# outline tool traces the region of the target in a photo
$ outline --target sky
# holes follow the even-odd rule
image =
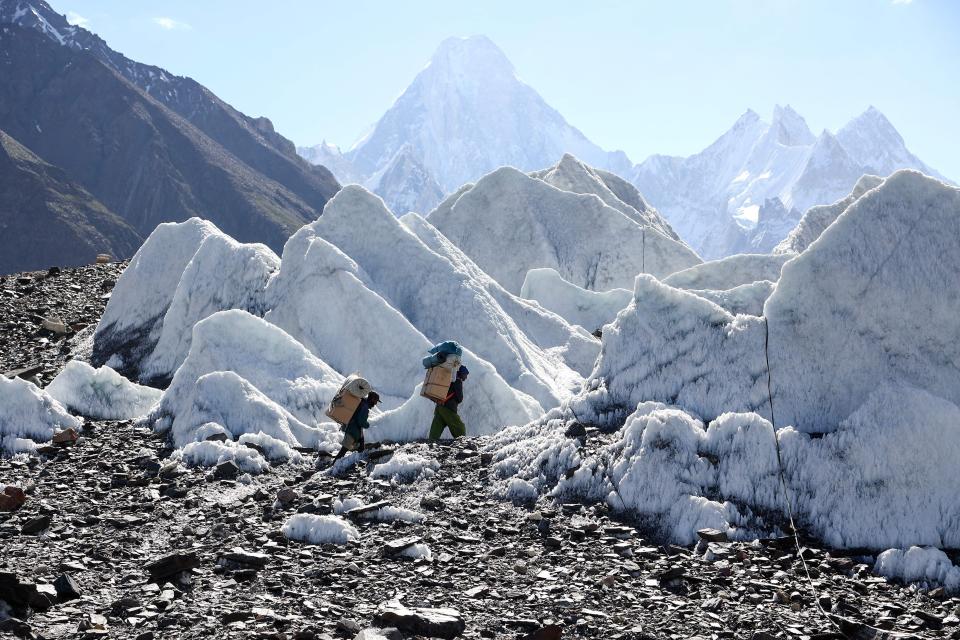
[[[960,181],[960,6],[955,0],[703,0],[581,2],[525,0],[466,2],[454,0],[321,2],[317,1],[175,0],[50,0],[55,9],[104,38],[110,46],[133,58],[197,80],[247,115],[270,117],[278,131],[301,146],[327,141],[348,149],[394,102],[446,37],[483,34],[492,39],[513,63],[519,76],[591,140],[608,150],[622,149],[637,163],[652,154],[687,155],[698,152],[726,130],[749,107],[768,120],[775,104],[789,104],[804,116],[813,131],[835,130],[871,105],[885,113],[918,157],[955,181]]]

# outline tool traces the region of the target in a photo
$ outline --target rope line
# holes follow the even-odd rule
[[[765,332],[764,351],[767,374],[768,399],[770,410],[770,420],[772,428],[779,474],[780,483],[787,510],[791,534],[808,583],[818,609],[825,619],[842,634],[846,635],[838,624],[837,619],[856,625],[861,623],[827,612],[821,603],[820,595],[809,572],[809,568],[803,554],[794,518],[793,505],[791,501],[785,477],[785,473],[778,433],[776,427],[772,390],[772,380],[769,356],[769,325],[767,316],[763,316]]]

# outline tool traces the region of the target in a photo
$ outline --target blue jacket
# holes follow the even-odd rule
[[[362,436],[362,430],[368,429],[370,425],[368,421],[369,411],[368,401],[363,398],[360,402],[356,410],[344,430],[346,434],[357,440]]]

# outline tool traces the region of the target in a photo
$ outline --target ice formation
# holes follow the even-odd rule
[[[726,290],[690,290],[691,293],[715,303],[734,315],[743,314],[757,316],[763,315],[763,308],[766,301],[775,289],[776,283],[766,280],[761,280],[747,284],[743,284]]]
[[[740,539],[777,532],[787,519],[787,505],[780,483],[773,428],[765,418],[753,413],[725,413],[707,424],[688,412],[658,402],[641,403],[616,433],[611,443],[588,456],[576,440],[563,435],[567,422],[558,409],[538,424],[504,430],[488,445],[494,456],[493,474],[508,495],[518,479],[564,499],[606,500],[613,509],[627,511],[671,541],[693,542],[698,528],[719,528]],[[960,503],[955,499],[960,486],[951,462],[960,451],[960,408],[916,388],[884,386],[833,432],[815,439],[790,427],[779,430],[787,490],[797,523],[835,547],[884,549],[918,544],[954,548],[960,541]]]
[[[579,194],[592,194],[597,196],[607,205],[619,211],[639,224],[656,229],[666,236],[678,241],[682,241],[669,224],[643,197],[634,185],[614,174],[588,166],[567,152],[557,164],[551,167],[528,174],[562,190]]]
[[[228,309],[243,309],[261,317],[265,311],[263,297],[268,278],[278,269],[280,260],[269,248],[261,244],[242,244],[221,232],[206,237],[182,273],[174,295],[165,314],[157,345],[142,367],[141,377],[146,380],[169,380],[185,358],[189,350],[193,326],[199,321],[218,311]]]
[[[901,381],[926,390],[955,404],[960,403],[960,304],[956,284],[960,279],[960,190],[913,171],[899,171],[856,201],[803,253],[786,263],[776,290],[767,301],[764,311],[770,326],[770,362],[778,424],[792,424],[804,430],[827,430],[851,413],[881,381]]]
[[[134,256],[118,280],[94,336],[93,363],[98,366],[110,360],[111,366],[123,375],[133,378],[138,376],[142,359],[153,352],[162,331],[164,317],[173,299],[182,274],[206,237],[220,233],[213,223],[197,218],[192,218],[182,223],[164,223],[157,226]]]
[[[864,175],[859,180],[850,194],[837,202],[815,206],[808,209],[794,229],[773,250],[773,254],[801,253],[808,247],[854,202],[866,192],[878,186],[883,182],[883,178],[871,175]]]
[[[587,388],[606,388],[608,402],[625,410],[646,399],[685,407],[708,421],[726,411],[755,411],[771,417],[767,389],[767,354],[777,425],[792,425],[803,431],[830,431],[865,401],[867,394],[883,381],[911,384],[957,404],[960,398],[960,298],[951,294],[960,278],[960,260],[943,258],[960,255],[960,191],[910,170],[896,173],[857,201],[808,250],[785,263],[779,282],[764,306],[764,317],[736,316],[694,294],[675,289],[648,276],[637,277],[633,302],[604,333],[601,358]]]
[[[664,283],[677,288],[693,290],[728,290],[742,285],[764,280],[775,282],[779,280],[782,268],[785,262],[794,256],[790,254],[772,255],[760,254],[741,254],[708,262],[674,273],[663,279]]]
[[[360,533],[352,524],[336,516],[307,514],[302,513],[291,516],[281,528],[281,532],[288,539],[314,544],[334,544],[343,545],[353,540],[359,539]]]
[[[309,225],[293,236],[285,247],[281,269],[268,286],[267,295],[270,308],[266,320],[285,331],[326,363],[343,372],[360,371],[383,397],[386,412],[371,416],[376,427],[366,435],[372,441],[379,439],[406,440],[423,437],[429,427],[435,405],[417,395],[425,373],[420,361],[432,343],[382,297],[364,284],[365,274],[356,263],[324,239],[314,234]],[[523,423],[539,415],[543,409],[534,399],[511,388],[489,363],[467,349],[463,356],[471,371],[467,391],[471,399],[460,408],[471,434],[489,433],[506,424]]]
[[[573,326],[565,317],[510,292],[488,275],[437,229],[421,216],[411,213],[401,218],[401,222],[432,250],[449,260],[457,270],[468,274],[471,280],[484,287],[502,309],[537,346],[555,351],[561,355],[565,363],[583,376],[589,375],[599,351],[600,345],[584,328]]]
[[[592,332],[613,321],[619,311],[628,305],[633,296],[631,290],[617,288],[604,291],[594,291],[580,287],[564,279],[554,268],[539,268],[528,271],[521,288],[520,296],[537,302],[545,308],[558,314],[568,321]]]
[[[151,419],[158,429],[169,429],[175,446],[180,447],[220,434],[234,441],[245,434],[263,433],[292,447],[302,446],[336,450],[339,438],[337,429],[324,415],[327,404],[339,388],[344,378],[278,327],[241,310],[230,310],[216,313],[194,325],[191,349],[185,361],[177,371]]]
[[[602,352],[595,371],[588,384],[591,389],[602,385],[606,392],[603,401],[595,404],[603,408],[619,407],[607,420],[621,420],[640,402],[647,400],[660,401],[687,409],[708,420],[728,411],[760,411],[769,417],[764,342],[763,320],[752,316],[735,316],[718,305],[692,293],[665,285],[651,276],[637,276],[633,300],[611,325],[604,327]],[[591,408],[588,419],[596,419]]]
[[[509,291],[519,293],[525,274],[532,268],[553,267],[565,279],[584,288],[598,290],[629,286],[637,273],[650,273],[660,277],[702,262],[689,247],[649,224],[644,225],[605,203],[595,194],[580,194],[561,190],[542,180],[509,167],[503,167],[485,176],[451,203],[448,198],[427,219],[485,271]]]
[[[82,419],[69,414],[63,406],[43,390],[30,382],[17,378],[9,379],[0,374],[0,450],[12,453],[31,451],[40,443],[49,441],[57,431],[69,428],[79,429],[83,423]]]
[[[75,360],[68,363],[45,389],[49,395],[73,412],[89,418],[113,420],[132,419],[145,415],[159,400],[162,394],[160,390],[132,383],[109,367],[105,366],[96,369],[82,361]]]
[[[908,549],[889,549],[878,555],[874,568],[875,573],[890,579],[896,579],[906,582],[914,582],[921,583],[930,587],[941,586],[950,594],[960,593],[960,566],[955,566],[944,552],[934,548],[913,546]]]
[[[420,477],[433,477],[440,465],[436,461],[416,454],[399,451],[391,456],[389,460],[377,464],[370,472],[370,477],[388,480],[398,484],[407,484]]]
[[[432,342],[453,338],[494,366],[499,374],[513,387],[533,397],[544,407],[554,406],[578,388],[582,378],[566,364],[561,356],[538,347],[497,303],[483,285],[457,269],[449,260],[434,252],[389,212],[379,198],[360,187],[351,185],[344,188],[328,203],[320,219],[300,230],[291,241],[300,235],[315,234],[334,244],[358,264],[368,279],[364,283],[381,295]]]

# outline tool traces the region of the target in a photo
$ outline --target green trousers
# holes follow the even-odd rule
[[[430,428],[429,437],[430,440],[439,440],[445,428],[449,428],[451,433],[454,438],[462,437],[466,435],[466,428],[463,422],[456,412],[442,406],[438,405],[435,409],[434,417]]]

